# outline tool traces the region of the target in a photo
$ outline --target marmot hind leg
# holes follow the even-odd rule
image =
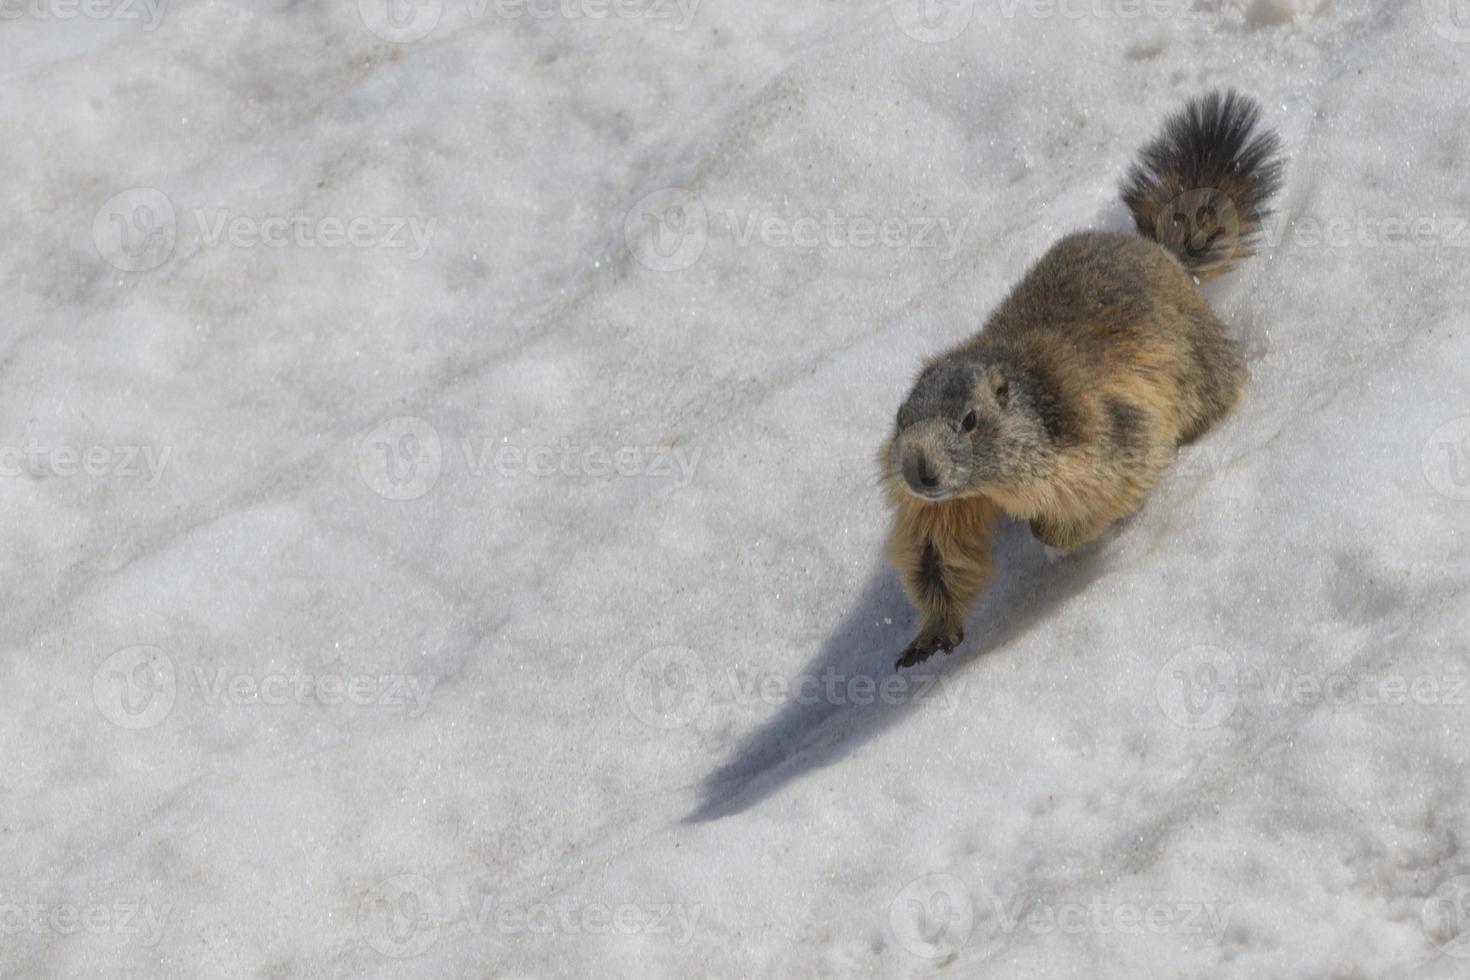
[[[1229,338],[1223,325],[1201,300],[1193,324],[1194,333],[1190,340],[1189,370],[1185,375],[1186,382],[1179,436],[1175,441],[1176,447],[1190,444],[1231,414],[1239,404],[1244,394],[1248,373],[1237,344]]]
[[[1243,396],[1246,378],[1246,374],[1242,366],[1231,371],[1219,382],[1218,389],[1221,394],[1212,401],[1205,402],[1200,412],[1182,431],[1176,443],[1176,448],[1190,445],[1233,412]]]

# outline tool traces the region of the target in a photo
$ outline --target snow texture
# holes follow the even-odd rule
[[[0,332],[0,639],[0,975],[7,977],[1463,977],[1470,973],[1470,278],[1470,22],[1452,0],[898,0],[411,0],[214,2],[6,0],[0,25],[3,328]],[[881,556],[886,520],[872,460],[921,358],[972,332],[1033,260],[1068,230],[1129,227],[1116,187],[1132,154],[1187,97],[1227,85],[1257,96],[1290,161],[1262,253],[1206,292],[1248,355],[1252,382],[1239,413],[1180,456],[1142,512],[1076,553],[1049,553],[1014,521],[995,540],[999,576],[970,618],[960,651],[894,675],[915,618]]]

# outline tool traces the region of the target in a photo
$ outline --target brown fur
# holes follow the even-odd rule
[[[1200,294],[1194,272],[1173,242],[1117,233],[1087,232],[1064,237],[1041,258],[979,333],[929,362],[899,416],[899,427],[880,452],[881,479],[895,517],[887,551],[908,595],[922,613],[918,634],[897,662],[900,667],[920,662],[937,650],[949,651],[962,640],[964,619],[992,573],[988,552],[991,531],[1002,514],[1029,520],[1036,538],[1059,549],[1080,546],[1139,508],[1178,446],[1196,438],[1234,410],[1247,378],[1237,347]],[[1237,234],[1227,243],[1233,254],[1245,235]]]

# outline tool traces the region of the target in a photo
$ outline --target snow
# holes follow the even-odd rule
[[[1470,31],[1449,3],[954,0],[945,4],[451,0],[146,4],[25,0],[0,19],[3,329],[0,333],[0,505],[4,511],[0,745],[0,976],[520,976],[1453,977],[1470,973],[1469,840],[1470,310]],[[1115,187],[1131,154],[1188,95],[1229,84],[1258,96],[1291,161],[1266,249],[1207,293],[1249,354],[1252,383],[1240,413],[1182,456],[1142,512],[1087,549],[1055,555],[1010,523],[994,544],[1000,575],[972,616],[960,651],[894,675],[915,619],[881,557],[885,522],[872,459],[921,357],[972,331],[1046,245],[1070,229],[1127,226]]]

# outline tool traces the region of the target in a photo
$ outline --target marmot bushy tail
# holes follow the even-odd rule
[[[1270,213],[1266,206],[1280,184],[1279,140],[1272,131],[1258,132],[1259,107],[1254,101],[1235,92],[1214,92],[1193,101],[1167,119],[1161,134],[1143,148],[1122,189],[1122,199],[1132,212],[1139,233],[1167,247],[1202,282],[1228,270],[1234,263],[1251,255],[1261,224]]]
[[[1238,346],[1208,306],[1197,285],[1247,255],[1281,171],[1275,135],[1255,132],[1259,109],[1247,99],[1230,92],[1198,99],[1167,121],[1163,134],[1145,147],[1122,192],[1142,235],[1094,231],[1066,235],[1040,258],[979,332],[927,362],[900,409],[893,432],[880,451],[881,479],[895,516],[887,550],[907,593],[922,615],[917,634],[897,662],[902,668],[959,645],[968,611],[992,574],[988,538],[1002,515],[1026,519],[1038,540],[1058,548],[1076,548],[1140,507],[1178,447],[1202,435],[1235,409],[1247,376]]]

